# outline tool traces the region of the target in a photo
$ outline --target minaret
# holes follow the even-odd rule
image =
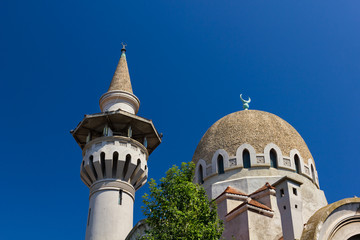
[[[126,59],[125,46],[123,45],[121,56],[108,91],[100,99],[100,105],[101,113],[87,115],[71,133],[81,148],[83,158],[80,169],[80,178],[90,188],[89,207],[85,240],[124,240],[133,226],[133,207],[136,190],[146,183],[148,172],[147,162],[149,154],[161,143],[161,139],[151,120],[136,116],[140,104],[139,100],[133,93]]]

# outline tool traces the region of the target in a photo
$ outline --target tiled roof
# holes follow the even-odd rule
[[[241,208],[246,205],[251,205],[256,207],[261,208],[268,211],[272,211],[272,209],[265,205],[258,202],[257,201],[250,198],[249,199],[241,204],[237,207],[235,208],[226,215],[227,216]]]
[[[233,194],[237,195],[248,196],[248,195],[242,192],[238,189],[228,186],[224,191],[224,192],[219,195],[216,199],[217,199],[226,193]]]
[[[248,203],[248,204],[264,209],[270,211],[272,211],[272,209],[265,205],[260,203],[255,200],[251,199]]]
[[[254,195],[255,194],[263,191],[269,189],[275,189],[275,187],[271,186],[267,181],[265,185],[249,195]]]

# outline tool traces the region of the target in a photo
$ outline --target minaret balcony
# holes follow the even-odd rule
[[[118,109],[119,110],[87,115],[85,115],[84,119],[79,123],[75,130],[70,131],[82,150],[90,141],[110,135],[104,135],[104,129],[105,127],[110,129],[113,135],[129,137],[144,145],[150,155],[161,142],[161,138],[153,124],[152,121],[138,116],[134,114]]]
[[[107,137],[103,137],[92,140],[83,148],[83,160],[81,164],[81,180],[89,187],[96,182],[104,179],[111,180],[111,179],[124,181],[132,185],[136,190],[146,183],[148,170],[147,165],[148,151],[142,144],[135,140],[128,137],[116,136],[111,136]]]

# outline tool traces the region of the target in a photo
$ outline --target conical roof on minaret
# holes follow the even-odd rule
[[[112,91],[116,91],[118,90],[133,93],[132,88],[129,72],[125,53],[126,51],[125,46],[127,45],[123,44],[123,47],[121,51],[121,56],[118,64],[112,79],[108,92]]]
[[[121,50],[121,56],[109,88],[107,92],[102,95],[99,102],[101,111],[103,112],[108,111],[115,111],[119,109],[134,114],[138,112],[140,104],[139,100],[133,93],[130,78],[126,57],[126,50],[125,48],[126,44],[122,44],[123,46]]]

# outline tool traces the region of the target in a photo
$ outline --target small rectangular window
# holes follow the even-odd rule
[[[293,194],[297,196],[297,189],[295,188],[293,188]]]
[[[118,204],[121,205],[122,205],[122,195],[123,191],[121,189],[119,192],[119,200]]]
[[[283,197],[284,197],[285,193],[284,195],[284,189],[280,189],[280,196]]]

